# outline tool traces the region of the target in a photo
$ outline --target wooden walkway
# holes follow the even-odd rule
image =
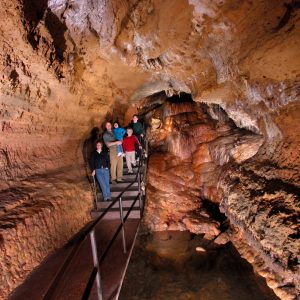
[[[71,241],[44,260],[30,275],[22,285],[17,288],[9,298],[11,300],[21,300],[26,299],[35,300],[70,299],[74,300],[82,298],[90,280],[97,269],[94,265],[90,236],[93,230],[96,241],[98,259],[99,263],[102,261],[100,268],[101,285],[103,300],[115,299],[118,295],[124,277],[131,253],[139,227],[143,203],[143,193],[141,187],[141,182],[145,169],[144,160],[144,156],[142,156],[139,166],[134,168],[134,174],[129,173],[126,164],[124,167],[124,177],[122,182],[111,184],[111,201],[103,202],[101,195],[97,195],[96,208],[90,213],[96,220],[81,230]],[[89,299],[98,299],[96,285],[96,281],[91,281],[94,282],[89,295]],[[125,235],[125,241],[122,240],[122,229],[121,224],[123,224]],[[120,208],[122,204],[124,222],[121,222],[120,215],[122,215]],[[124,248],[123,241],[126,245],[126,253],[124,253]],[[125,216],[130,211],[127,220]],[[117,235],[115,234],[121,229]]]
[[[101,279],[104,299],[115,299],[121,281],[125,271],[130,252],[139,224],[139,219],[128,219],[125,225],[127,253],[123,254],[123,247],[120,233],[100,268]],[[13,294],[8,298],[11,300],[22,300],[27,299],[34,300],[38,300],[42,299],[52,279],[68,254],[72,249],[74,241],[70,241],[67,245],[60,249],[44,260],[44,261],[38,268],[34,270],[24,283],[15,290]],[[91,271],[93,267],[92,254],[89,238],[87,239],[82,246],[77,256],[76,261],[66,273],[62,281],[58,287],[59,292],[54,299],[80,299],[85,288]],[[96,237],[99,255],[100,258],[102,254],[120,223],[118,220],[102,220],[97,227],[96,232]],[[89,299],[97,299],[95,285]]]

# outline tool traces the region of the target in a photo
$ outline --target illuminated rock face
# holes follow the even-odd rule
[[[158,150],[150,158],[148,198],[154,200],[147,203],[159,214],[149,221],[153,229],[178,228],[205,233],[208,238],[218,235],[221,220],[214,220],[199,199],[206,199],[219,206],[241,233],[231,236],[236,245],[252,244],[251,249],[258,252],[244,257],[264,257],[283,274],[285,281],[270,284],[282,297],[293,293],[292,284],[298,283],[297,229],[298,216],[299,162],[299,86],[300,62],[298,53],[300,48],[299,1],[179,0],[174,1],[144,0],[140,1],[2,0],[0,8],[1,17],[0,24],[0,126],[1,251],[8,253],[18,244],[19,249],[42,243],[38,234],[23,239],[29,229],[21,224],[35,223],[37,214],[44,220],[50,204],[52,210],[47,219],[53,236],[42,250],[33,246],[32,262],[27,256],[19,259],[15,267],[6,253],[4,266],[14,266],[1,273],[1,296],[5,297],[53,249],[60,246],[87,221],[92,197],[84,177],[85,173],[81,151],[83,142],[92,127],[101,125],[108,113],[123,119],[129,104],[164,90],[169,96],[181,92],[189,93],[198,104],[166,105],[151,118],[152,144]],[[67,199],[76,198],[78,194],[82,195],[80,205],[69,208]],[[67,224],[65,233],[55,229],[54,223]],[[82,194],[72,185],[76,177],[81,182]],[[173,206],[168,204],[166,194],[173,194]],[[54,178],[58,173],[61,183],[58,189]],[[171,209],[182,200],[182,205],[174,213]],[[126,121],[134,110],[130,108],[125,117]],[[239,251],[245,253],[245,246],[241,246]],[[50,187],[43,189],[47,181]],[[61,200],[56,204],[58,193]]]
[[[219,186],[224,167],[231,163],[241,163],[255,155],[258,151],[263,142],[263,137],[246,130],[240,130],[234,124],[218,106],[210,106],[194,102],[172,103],[168,101],[159,108],[150,113],[149,120],[150,127],[148,135],[150,149],[154,152],[150,157],[149,161],[147,193],[147,199],[144,222],[148,228],[154,231],[169,230],[189,230],[195,233],[204,233],[209,240],[220,234],[220,222],[214,218],[207,204],[215,206],[220,204],[224,196]],[[160,126],[156,125],[159,119]],[[211,118],[212,113],[216,119]]]
[[[289,147],[291,143],[276,143],[278,153],[271,150],[274,146],[266,136],[238,128],[225,112],[216,105],[206,105],[194,102],[171,103],[174,97],[166,101],[159,107],[148,113],[149,127],[148,133],[150,153],[147,181],[147,197],[145,209],[144,226],[152,231],[177,230],[188,230],[194,233],[201,234],[206,238],[221,244],[231,240],[243,256],[253,264],[256,270],[266,278],[268,283],[281,298],[292,298],[296,296],[299,283],[299,213],[298,211],[299,187],[293,181],[299,179],[296,174],[298,157],[296,153],[290,150],[290,163],[295,163],[291,169],[286,168],[287,157],[282,158],[282,147]],[[228,217],[221,215],[218,208]],[[281,287],[291,285],[288,289]],[[148,105],[149,100],[143,103]]]

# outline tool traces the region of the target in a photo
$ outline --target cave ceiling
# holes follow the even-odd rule
[[[96,90],[98,80],[105,76],[109,76],[114,84],[134,99],[138,98],[138,90],[142,89],[141,97],[145,96],[145,90],[149,85],[149,93],[160,89],[191,92],[198,101],[203,97],[207,101],[207,93],[216,88],[225,89],[227,84],[231,83],[231,93],[235,88],[237,96],[249,101],[257,101],[263,92],[256,86],[258,81],[260,85],[269,84],[269,88],[277,88],[278,82],[283,82],[287,85],[294,80],[300,65],[300,60],[297,56],[299,48],[299,29],[296,25],[299,20],[298,3],[295,1],[288,5],[283,1],[189,1],[185,0],[169,1],[83,1],[49,0],[48,5],[48,12],[54,13],[65,27],[64,37],[66,41],[64,57],[76,56],[81,58],[85,70],[81,79]],[[224,98],[219,101],[226,101],[226,92],[222,91]]]

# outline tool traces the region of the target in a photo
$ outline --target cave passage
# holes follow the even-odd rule
[[[133,246],[138,227],[141,231],[125,283],[122,299],[248,299],[275,299],[274,295],[285,300],[300,300],[300,154],[300,0],[217,0],[127,0],[91,1],[57,0],[0,0],[0,21],[0,300],[17,295],[17,300],[30,299],[39,300],[54,286],[66,293],[60,299],[79,299],[86,283],[89,291],[98,265],[92,259],[90,239],[86,239],[76,270],[74,282],[53,280],[62,277],[58,269],[63,263],[49,259],[67,245],[67,249],[76,253],[73,238],[107,209],[116,227],[123,231],[122,212],[132,211],[130,219],[135,226],[128,231]],[[128,126],[136,113],[145,124],[147,162],[142,172],[135,171],[120,159],[118,176],[114,179],[115,149],[109,152],[110,163],[93,165],[99,171],[89,169],[89,156],[94,151],[95,141],[103,138],[106,122],[119,122],[124,127]],[[120,278],[124,279],[117,258],[102,273],[104,286],[113,282],[115,286],[105,290],[109,298],[120,289]],[[109,169],[111,173],[110,194],[106,183],[106,203],[91,174],[104,173],[107,180]],[[112,244],[113,231],[98,228],[99,251],[105,253],[105,244]],[[114,252],[125,268],[130,251],[122,256],[126,245],[118,235],[120,247]],[[39,266],[42,271],[35,278],[31,277]],[[117,137],[109,133],[111,141]]]

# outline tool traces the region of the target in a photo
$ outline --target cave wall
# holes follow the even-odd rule
[[[47,255],[63,245],[89,221],[93,198],[86,174],[82,152],[82,145],[93,126],[100,126],[107,113],[111,111],[115,102],[122,106],[110,87],[112,83],[105,75],[101,81],[100,92],[82,86],[81,77],[84,67],[78,55],[74,51],[74,47],[66,32],[66,27],[47,7],[47,1],[1,1],[0,12],[3,17],[0,21],[0,132],[0,291],[0,298],[5,299]]]
[[[219,205],[244,238],[236,239],[252,245],[250,251],[257,251],[256,257],[265,257],[273,267],[275,262],[286,281],[275,280],[272,286],[287,297],[290,285],[295,285],[299,259],[296,249],[299,212],[297,193],[299,186],[299,126],[300,62],[299,1],[179,0],[74,1],[66,0],[3,0],[0,5],[1,18],[0,23],[0,123],[1,252],[8,253],[16,245],[29,251],[35,258],[31,263],[28,256],[20,258],[16,266],[12,264],[13,257],[6,253],[1,262],[5,271],[1,273],[2,294],[7,295],[51,251],[62,244],[87,221],[91,200],[81,150],[83,142],[92,127],[97,126],[109,115],[123,114],[130,102],[138,106],[140,99],[164,90],[169,97],[182,92],[190,93],[199,106],[187,106],[182,116],[171,104],[168,110],[172,114],[165,117],[163,110],[156,113],[163,124],[162,132],[153,133],[153,144],[167,142],[168,160],[159,166],[159,152],[150,159],[149,199],[158,193],[162,199],[156,210],[162,219],[150,222],[153,230],[180,227],[213,236],[219,232],[220,221],[213,221],[205,209],[195,199],[202,196]],[[49,224],[41,227],[41,233],[48,226],[52,237],[43,249],[29,246],[40,244],[39,234],[27,236],[27,223],[33,223],[38,214],[43,221],[50,206]],[[183,196],[186,204],[181,207],[181,217],[174,217],[167,204],[165,192]],[[154,177],[168,170],[173,176],[162,178],[170,190],[159,193],[160,184]],[[279,228],[276,237],[272,239],[271,231],[259,232],[260,220],[268,219],[266,226]],[[55,229],[55,223],[64,223],[69,229],[64,232]],[[82,190],[81,201],[77,196],[79,192],[72,183],[77,181]],[[199,221],[199,213],[207,221],[206,232]],[[77,199],[80,204],[69,207],[67,199]],[[176,128],[176,134],[168,141],[169,129]],[[251,135],[248,140],[240,136],[245,130]],[[181,143],[187,146],[182,153],[177,146]],[[195,112],[205,120],[201,123],[195,117]],[[223,110],[231,121],[227,125],[224,117]],[[186,123],[193,128],[185,133]],[[285,250],[279,247],[280,243],[288,245]],[[188,218],[184,223],[180,221],[185,214]],[[203,109],[200,103],[207,104],[208,109]],[[174,190],[174,183],[178,183],[178,190]],[[129,119],[131,108],[124,119]],[[260,218],[253,218],[260,211]],[[272,207],[288,207],[277,210]],[[221,112],[214,109],[217,104]],[[179,205],[174,199],[174,207]],[[56,175],[61,183],[57,184]]]
[[[203,104],[195,102],[185,102],[184,97],[168,97],[161,95],[156,95],[144,102],[145,107],[159,101],[159,107],[150,110],[147,114],[149,125],[148,133],[150,156],[148,164],[146,202],[143,224],[146,229],[152,231],[177,230],[186,230],[198,234],[203,234],[205,238],[220,245],[232,241],[243,257],[253,264],[256,271],[266,278],[267,282],[281,299],[296,299],[299,291],[299,187],[297,186],[299,155],[295,148],[285,155],[281,154],[283,146],[287,150],[290,141],[282,141],[280,147],[278,142],[276,154],[268,149],[272,146],[267,136],[239,128],[220,106]],[[296,138],[292,143],[298,142]]]

